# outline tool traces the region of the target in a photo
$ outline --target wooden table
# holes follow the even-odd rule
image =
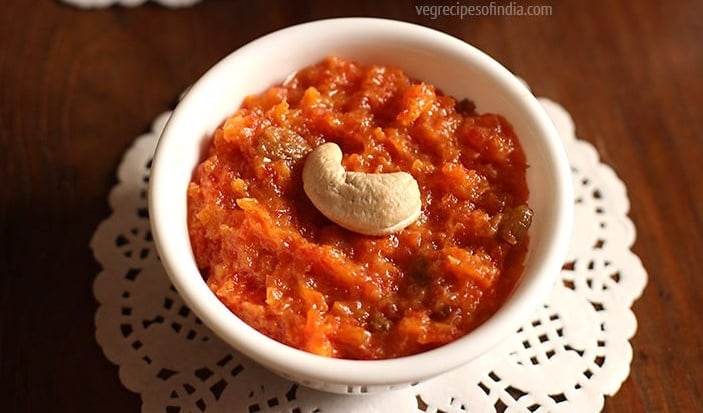
[[[641,257],[650,275],[648,288],[634,306],[640,327],[632,342],[634,353],[631,374],[617,394],[606,399],[606,412],[703,412],[703,259],[703,134],[703,2],[644,0],[632,5],[606,1],[554,3],[551,17],[432,17],[418,15],[414,3],[392,2],[245,2],[206,0],[191,9],[171,10],[153,4],[131,9],[117,7],[95,11],[81,11],[52,0],[7,0],[0,4],[0,237],[0,412],[138,412],[141,400],[120,384],[116,367],[106,360],[94,339],[94,315],[97,305],[90,288],[99,268],[87,245],[98,223],[110,214],[106,200],[121,157],[137,135],[146,131],[153,117],[173,106],[178,94],[227,53],[260,35],[292,24],[327,17],[356,15],[386,17],[410,21],[444,30],[483,49],[527,81],[537,95],[552,98],[567,108],[575,119],[578,136],[593,143],[628,186],[632,218],[639,232],[634,251]]]

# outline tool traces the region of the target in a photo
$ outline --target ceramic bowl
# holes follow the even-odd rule
[[[398,21],[363,18],[344,18],[312,22],[280,30],[247,44],[224,58],[200,78],[178,104],[164,130],[155,153],[150,180],[149,205],[153,236],[162,262],[172,282],[188,305],[211,330],[236,350],[282,376],[306,386],[337,393],[366,394],[409,386],[460,366],[481,356],[514,332],[546,298],[561,268],[570,236],[573,202],[570,170],[557,132],[539,103],[523,83],[492,58],[461,40],[428,28]],[[196,266],[190,244],[186,220],[186,189],[196,165],[202,158],[205,145],[214,130],[237,109],[245,96],[257,93],[284,81],[291,73],[333,55],[362,62],[392,65],[401,68],[413,78],[435,85],[446,94],[474,101],[478,112],[502,113],[513,126],[522,144],[529,164],[527,179],[530,192],[529,203],[534,212],[524,273],[509,298],[493,316],[471,333],[451,343],[420,354],[387,360],[361,361],[326,358],[292,348],[267,337],[248,326],[223,305],[207,286]]]

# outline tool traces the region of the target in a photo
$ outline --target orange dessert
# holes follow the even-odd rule
[[[414,354],[448,343],[475,329],[501,305],[521,275],[532,212],[527,206],[526,159],[510,124],[498,114],[478,114],[469,100],[456,101],[430,85],[412,79],[396,67],[366,65],[332,57],[302,70],[285,83],[245,99],[241,107],[216,130],[204,161],[197,167],[188,190],[188,227],[196,261],[211,290],[234,314],[259,331],[283,343],[318,355],[352,359],[384,359]],[[376,174],[403,171],[411,174],[420,190],[421,211],[416,221],[399,231],[383,235],[365,235],[342,228],[321,214],[304,193],[301,174],[308,154],[325,142],[334,142],[342,149],[344,170]]]

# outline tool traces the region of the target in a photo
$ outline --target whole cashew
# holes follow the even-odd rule
[[[311,152],[306,159],[302,175],[304,191],[317,209],[330,220],[347,229],[366,235],[383,235],[400,231],[415,221],[420,215],[422,203],[418,184],[410,174],[405,172],[379,173],[346,172],[341,163],[343,157],[340,147],[333,143],[324,143]]]

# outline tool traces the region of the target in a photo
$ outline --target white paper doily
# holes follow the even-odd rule
[[[141,5],[150,0],[66,0],[60,0],[65,3],[83,9],[87,9],[104,8],[116,5],[128,7],[133,7]],[[191,6],[203,0],[151,0],[154,2],[166,7],[175,8]]]
[[[149,228],[146,195],[151,156],[169,113],[164,113],[154,121],[151,132],[139,137],[126,153],[117,173],[119,181],[108,197],[114,213],[99,225],[90,244],[103,269],[94,282],[94,292],[100,304],[96,316],[96,337],[106,356],[119,367],[120,380],[127,388],[142,395],[142,412],[285,412],[296,413],[331,412],[420,412],[432,413],[499,412],[597,412],[603,408],[604,396],[614,394],[628,375],[633,352],[628,341],[636,332],[636,319],[630,308],[646,286],[647,275],[639,259],[629,250],[635,239],[635,228],[627,216],[629,205],[626,189],[610,167],[599,162],[597,151],[587,142],[575,138],[573,121],[564,109],[552,101],[540,99],[559,130],[571,164],[575,189],[575,225],[569,254],[559,280],[545,304],[507,341],[475,362],[424,383],[403,390],[361,397],[327,394],[293,384],[273,374],[240,355],[218,339],[187,308],[170,283],[157,258]]]

